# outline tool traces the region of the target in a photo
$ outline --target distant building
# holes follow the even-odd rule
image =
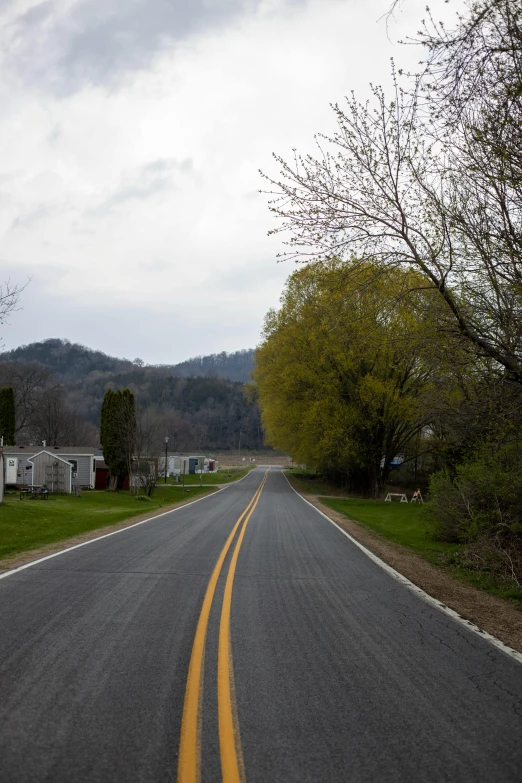
[[[168,452],[167,457],[167,476],[173,476],[180,475],[183,471],[183,458],[177,455]],[[165,475],[165,456],[160,456],[158,459],[158,476],[161,477]],[[188,474],[188,465],[186,471]]]
[[[173,477],[191,473],[198,473],[217,472],[218,468],[218,464],[217,460],[203,456],[184,456],[169,454],[167,456],[167,475]],[[161,477],[165,475],[165,457],[161,455],[158,459],[158,476]]]
[[[131,466],[130,486],[135,487],[139,486],[144,487],[148,486],[151,481],[156,481],[158,476],[158,458],[141,457],[139,458],[133,458]]]
[[[189,471],[188,469],[189,474],[193,474],[200,473],[204,472],[205,462],[205,457],[201,455],[199,456],[189,456]]]

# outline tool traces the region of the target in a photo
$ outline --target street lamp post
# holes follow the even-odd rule
[[[167,473],[168,457],[167,446],[169,438],[166,435],[164,439],[165,441],[165,459],[164,478],[164,482],[166,485],[167,481]]]

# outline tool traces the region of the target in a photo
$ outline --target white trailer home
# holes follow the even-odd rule
[[[168,475],[171,476],[193,473],[205,472],[205,457],[201,456],[188,456],[168,455],[167,459],[168,471]],[[158,477],[164,476],[165,456],[158,458]]]
[[[100,450],[94,447],[69,447],[15,446],[4,446],[4,458],[5,484],[21,487],[46,483],[45,480],[37,482],[36,478],[34,458],[44,452],[68,463],[71,467],[70,488],[66,491],[70,492],[76,487],[95,487],[95,456],[99,456]],[[47,464],[48,460],[42,457],[37,463]],[[38,472],[38,478],[42,477]]]
[[[174,476],[182,474],[182,460],[181,456],[168,454],[167,457],[167,476]],[[165,456],[158,457],[158,476],[162,478],[165,474]],[[186,471],[188,474],[188,466]]]

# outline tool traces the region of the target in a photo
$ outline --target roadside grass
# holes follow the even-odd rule
[[[216,473],[190,474],[185,474],[185,486],[200,485],[200,474],[202,477],[202,481],[203,485],[214,485],[226,483],[237,480],[241,478],[257,466],[254,465],[243,468],[228,468],[220,470]],[[178,487],[182,485],[183,477],[180,475],[180,481],[176,482],[170,475],[167,479],[166,486],[172,485]],[[160,476],[157,480],[157,487],[165,486],[164,477]]]
[[[436,541],[429,526],[422,518],[422,506],[415,504],[362,499],[356,498],[339,499],[328,497],[319,497],[322,503],[378,533],[389,540],[407,547],[422,555],[432,562],[438,564],[445,562],[448,555],[452,555],[459,549],[459,545]]]
[[[0,559],[6,557],[70,538],[94,530],[106,528],[133,517],[149,513],[182,500],[182,487],[164,487],[158,486],[152,497],[141,500],[127,492],[112,493],[105,491],[86,491],[78,498],[73,495],[50,496],[48,500],[19,500],[19,493],[7,493],[0,507]],[[209,488],[196,486],[186,489],[185,499],[209,493]]]
[[[388,540],[409,548],[433,564],[442,568],[458,580],[471,585],[492,595],[508,600],[518,607],[522,609],[522,590],[491,572],[466,569],[459,564],[459,556],[463,549],[462,545],[449,543],[436,540],[431,526],[422,514],[422,506],[416,504],[370,500],[355,498],[344,498],[320,497],[319,500],[325,505],[381,535]]]

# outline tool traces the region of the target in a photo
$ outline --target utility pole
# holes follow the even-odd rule
[[[165,441],[165,459],[164,478],[164,482],[166,485],[167,481],[167,475],[168,457],[167,446],[169,438],[166,435],[164,439]]]

